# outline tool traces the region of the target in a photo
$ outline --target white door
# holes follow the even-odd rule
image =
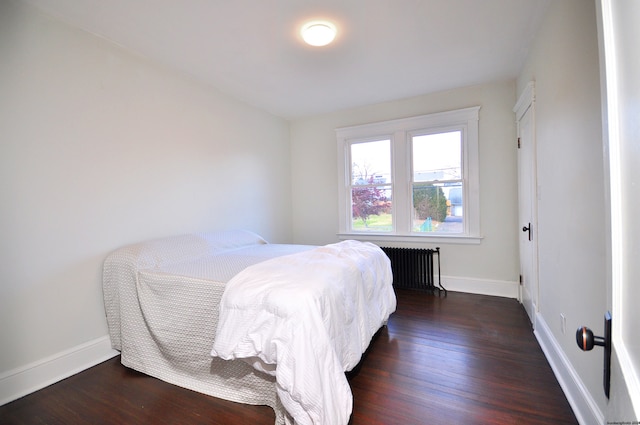
[[[610,256],[610,278],[607,283],[608,303],[612,316],[613,350],[610,399],[606,415],[606,423],[637,423],[640,419],[640,341],[638,330],[640,322],[640,309],[637,304],[640,299],[640,262],[638,258],[640,251],[640,153],[639,149],[640,131],[638,124],[640,92],[640,52],[638,48],[640,37],[640,1],[599,0],[598,5],[600,24],[600,45],[604,48],[600,56],[603,62],[603,108],[605,119],[604,150],[607,155],[609,186],[607,197],[611,206],[610,213],[611,240],[608,249]]]
[[[535,319],[538,307],[538,286],[537,227],[536,213],[537,209],[535,136],[534,127],[534,86],[531,82],[527,87],[514,108],[516,115],[518,134],[518,183],[519,219],[520,278],[521,282],[520,289],[520,299],[525,308],[535,329]]]

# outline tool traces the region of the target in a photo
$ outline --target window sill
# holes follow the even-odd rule
[[[437,235],[429,236],[385,234],[379,233],[338,233],[337,237],[341,240],[354,239],[364,241],[383,243],[408,243],[413,245],[436,244],[460,244],[479,245],[484,237],[480,236],[456,235]]]

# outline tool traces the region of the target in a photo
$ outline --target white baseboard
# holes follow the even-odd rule
[[[602,411],[598,407],[595,401],[587,390],[584,384],[566,356],[541,315],[537,313],[536,320],[536,328],[534,333],[547,359],[550,364],[559,383],[573,410],[579,423],[583,425],[604,424],[604,416]]]
[[[442,284],[448,290],[460,292],[503,297],[517,299],[519,294],[519,282],[482,279],[463,277],[441,276]]]
[[[0,406],[50,385],[116,356],[119,352],[112,349],[109,337],[104,336],[56,354],[49,357],[7,372],[0,375]]]

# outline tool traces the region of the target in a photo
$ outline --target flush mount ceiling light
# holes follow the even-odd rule
[[[303,25],[301,29],[301,36],[307,44],[314,46],[323,46],[327,45],[333,41],[336,35],[336,29],[335,25],[327,21],[312,21]]]

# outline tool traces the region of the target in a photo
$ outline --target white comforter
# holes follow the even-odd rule
[[[370,243],[345,241],[304,252],[266,261],[247,268],[228,282],[220,304],[220,315],[212,355],[226,359],[245,359],[255,367],[276,377],[278,395],[285,408],[297,424],[347,424],[352,411],[352,394],[344,373],[356,366],[375,333],[387,320],[396,307],[389,260],[380,248]]]

